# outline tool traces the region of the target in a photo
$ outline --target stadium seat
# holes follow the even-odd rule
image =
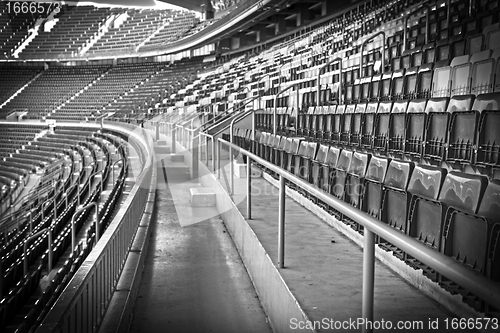
[[[361,205],[362,211],[367,213],[375,218],[380,219],[380,213],[382,201],[382,184],[384,183],[390,160],[384,157],[372,156],[363,181],[363,192]]]
[[[361,209],[361,200],[363,192],[363,185],[364,179],[370,160],[370,155],[365,153],[354,152],[349,168],[347,172],[344,200],[355,208]],[[357,231],[361,232],[362,228],[359,224],[346,216],[343,216],[343,221]]]
[[[406,191],[412,172],[414,166],[412,162],[407,162],[392,160],[389,165],[382,189],[382,196],[381,219],[384,222],[403,233],[407,233],[407,214],[409,203],[409,196]],[[394,255],[403,261],[404,257],[403,252],[385,240],[380,238],[379,241],[379,246],[388,251],[393,251]]]
[[[499,157],[500,151],[500,137],[498,129],[498,124],[500,124],[500,92],[480,95],[475,99],[474,108],[480,112],[477,136],[477,152],[474,163],[476,166],[498,168],[500,167],[500,161]]]

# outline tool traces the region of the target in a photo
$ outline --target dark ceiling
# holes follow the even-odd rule
[[[87,1],[85,2],[104,4],[117,5],[121,5],[125,7],[130,6],[136,6],[147,7],[151,6],[151,7],[155,6],[154,0],[95,0],[91,1]],[[158,0],[165,3],[176,5],[188,9],[197,11],[201,11],[202,4],[208,5],[211,0]],[[47,2],[47,0],[36,0],[39,2]],[[72,1],[75,2],[80,2],[78,1]]]

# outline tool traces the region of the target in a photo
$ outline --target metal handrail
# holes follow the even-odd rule
[[[416,239],[406,235],[366,213],[354,208],[347,203],[334,197],[306,181],[246,150],[219,137],[219,143],[224,144],[262,165],[280,176],[280,192],[284,193],[284,179],[304,189],[309,193],[346,216],[355,221],[364,227],[363,296],[362,317],[373,321],[373,306],[374,258],[375,251],[374,238],[375,234],[393,244],[416,259],[427,265],[468,290],[473,294],[495,307],[500,309],[500,285],[484,276],[479,272],[470,269],[448,256],[424,245]],[[283,267],[284,250],[279,250],[279,265]],[[284,209],[280,202],[280,210]],[[280,241],[280,248],[284,246]],[[250,197],[251,191],[246,196]],[[280,223],[282,222],[280,213]]]
[[[317,80],[317,93],[316,106],[319,106],[320,99],[320,95],[321,87],[320,82],[322,71],[333,63],[338,61],[339,63],[339,79],[338,100],[338,105],[342,104],[342,61],[343,59],[341,57],[337,57],[329,61],[323,66],[319,69]]]
[[[382,57],[381,72],[383,75],[385,68],[385,51],[386,39],[386,35],[384,31],[380,31],[376,33],[367,38],[363,43],[361,47],[360,58],[360,71],[359,76],[362,77],[363,61],[363,53],[365,45],[372,41],[377,36],[381,35],[383,36],[382,45]]]
[[[429,27],[430,11],[428,4],[424,4],[411,12],[406,16],[404,23],[403,43],[404,51],[408,50],[407,49],[407,33],[408,27],[407,29],[408,22],[411,16],[421,11],[422,10],[426,10],[426,15],[425,36],[425,44],[429,43],[428,42]]]

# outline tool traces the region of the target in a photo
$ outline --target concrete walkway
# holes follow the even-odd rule
[[[177,333],[206,332],[248,332],[263,333],[271,331],[254,289],[237,251],[215,207],[191,207],[189,189],[202,186],[189,180],[166,176],[160,167],[158,174],[158,183],[156,209],[151,221],[153,234],[146,259],[145,266],[129,332],[173,332]],[[170,162],[165,158],[165,165]]]

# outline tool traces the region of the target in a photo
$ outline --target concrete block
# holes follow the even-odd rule
[[[234,170],[234,174],[239,178],[246,178],[246,164],[242,164],[235,161],[233,162]]]
[[[154,148],[156,154],[170,154],[171,150],[169,146],[163,145],[156,145]]]
[[[180,154],[171,154],[170,157],[171,161],[176,162],[184,162],[184,155]]]
[[[190,188],[191,204],[191,206],[196,207],[214,207],[216,203],[216,196],[214,190],[211,188]]]

